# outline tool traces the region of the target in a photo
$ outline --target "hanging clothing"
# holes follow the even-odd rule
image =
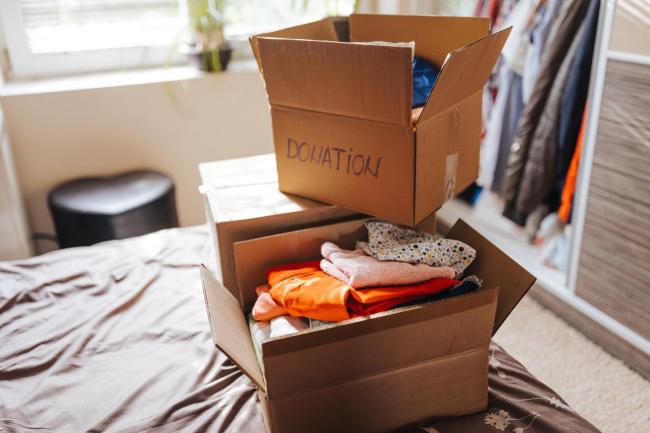
[[[519,0],[502,0],[500,5],[496,19],[493,24],[493,28],[503,28],[503,24],[510,15],[514,7],[518,4]]]
[[[568,267],[570,250],[570,227],[565,225],[558,217],[557,213],[551,213],[543,220],[535,243],[542,246],[540,256],[542,263],[546,266],[560,271],[566,273]]]
[[[476,3],[474,15],[477,16],[483,16],[485,12],[485,9],[487,5],[487,0],[478,0]]]
[[[503,154],[508,155],[513,134],[509,131],[515,131],[519,116],[523,107],[519,93],[518,84],[520,80],[516,78],[516,74],[509,67],[502,67],[500,71],[498,88],[500,89],[490,113],[487,123],[485,135],[481,145],[478,185],[494,190],[494,186],[499,184],[503,176],[504,164],[498,162],[503,159]]]
[[[558,148],[557,157],[558,174],[554,186],[558,196],[563,187],[567,171],[574,152],[583,116],[583,111],[587,100],[591,71],[600,7],[600,0],[594,0],[590,4],[585,21],[585,30],[580,41],[567,81],[561,104],[558,129]],[[551,203],[553,208],[557,208],[557,203]]]
[[[491,19],[491,23],[493,26],[498,17],[502,6],[503,0],[478,0],[476,3],[474,15],[477,16],[483,16],[487,17]]]
[[[567,174],[562,192],[561,200],[561,204],[558,211],[558,215],[561,221],[568,225],[570,219],[579,167],[583,145],[587,118],[587,106],[583,111],[583,117],[574,153]]]
[[[535,131],[518,194],[516,208],[517,212],[528,215],[536,209],[543,202],[551,209],[558,209],[562,186],[574,148],[579,128],[579,121],[586,98],[589,84],[589,78],[599,7],[599,0],[590,2],[587,13],[555,78],[545,107]],[[571,132],[568,128],[575,128]]]
[[[491,19],[491,23],[493,26],[498,17],[501,6],[501,0],[489,0],[488,4],[487,5],[486,15]]]
[[[501,28],[513,27],[509,36],[501,52],[505,64],[519,74],[523,74],[524,64],[528,43],[530,28],[531,17],[534,14],[538,0],[520,0],[512,10],[510,14],[504,22]]]
[[[497,146],[494,165],[490,187],[491,191],[496,192],[500,191],[503,180],[507,167],[511,144],[516,134],[518,123],[524,108],[522,88],[522,76],[510,69],[510,84],[509,88],[502,88],[503,97],[505,101],[505,107],[501,120],[500,133]]]
[[[585,25],[582,23],[557,73],[552,85],[545,105],[530,141],[528,156],[525,161],[524,168],[516,197],[516,211],[521,214],[528,215],[534,211],[538,206],[546,200],[554,184],[556,178],[557,162],[556,157],[559,119],[562,97],[573,60],[576,54],[580,39],[585,30]]]
[[[494,180],[497,176],[500,184],[503,162],[499,163],[508,153],[510,146],[523,105],[521,101],[520,82],[520,77],[524,66],[522,61],[525,56],[525,49],[527,45],[528,23],[537,3],[533,0],[520,0],[514,7],[499,29],[512,27],[511,33],[503,48],[499,66],[497,92],[494,102],[489,111],[489,116],[486,122],[486,130],[481,147],[478,184],[486,188],[490,188],[495,184]],[[498,165],[501,172],[497,173]]]
[[[502,68],[503,60],[500,56],[491,72],[483,91],[482,129],[481,138],[484,138],[488,121],[491,117],[491,113],[492,107],[499,93],[499,88],[500,72]],[[509,16],[512,10],[517,3],[517,0],[502,0],[499,8],[497,17],[492,26],[492,31],[495,32],[505,29],[504,23]],[[481,5],[477,3],[477,11],[476,16],[483,16],[487,14],[483,9],[479,12]]]
[[[388,309],[395,305],[388,301],[403,303],[410,300],[436,294],[460,284],[460,280],[440,278],[409,286],[387,287],[381,287],[356,290],[342,281],[327,274],[319,268],[319,262],[315,261],[281,266],[270,269],[267,273],[270,292],[274,300],[291,315],[295,317],[305,317],[325,321],[340,321],[377,312],[378,303],[382,303],[383,308]]]
[[[532,94],[535,83],[536,83],[541,65],[541,60],[546,44],[550,28],[558,12],[561,2],[560,0],[543,0],[539,2],[539,7],[535,21],[529,33],[528,46],[526,50],[526,55],[525,64],[522,76],[522,94],[524,102],[528,102]]]
[[[562,5],[558,13],[559,14],[550,31],[546,49],[542,59],[539,76],[532,95],[525,107],[520,120],[516,137],[512,145],[507,169],[501,194],[507,201],[515,199],[522,177],[534,132],[546,104],[555,77],[572,42],[575,30],[583,20],[590,0],[566,0]]]

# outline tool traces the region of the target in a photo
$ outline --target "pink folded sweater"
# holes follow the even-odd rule
[[[361,250],[345,250],[330,242],[325,242],[321,248],[323,259],[320,263],[321,269],[326,273],[345,282],[354,288],[375,287],[401,285],[411,285],[436,278],[444,278],[451,279],[455,277],[455,270],[450,267],[434,267],[423,264],[413,264],[396,261],[380,261],[366,254]]]
[[[280,316],[288,315],[285,309],[274,301],[270,294],[268,285],[261,285],[256,288],[256,293],[259,295],[252,309],[252,315],[255,320],[260,321],[267,321]]]

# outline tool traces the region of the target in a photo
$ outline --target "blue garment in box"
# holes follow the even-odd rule
[[[439,72],[437,67],[425,59],[418,57],[414,57],[412,63],[413,100],[412,105],[413,108],[424,106],[430,94],[437,79]]]

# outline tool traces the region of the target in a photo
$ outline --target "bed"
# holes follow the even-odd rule
[[[209,237],[204,227],[165,230],[136,238],[58,251],[25,260],[0,263],[0,432],[240,432],[265,433],[261,410],[253,384],[212,344],[198,269],[200,263],[211,263]],[[415,426],[406,431],[435,433],[556,432],[597,432],[596,428],[576,413],[558,396],[497,345],[491,346],[489,386],[489,408],[483,413]]]

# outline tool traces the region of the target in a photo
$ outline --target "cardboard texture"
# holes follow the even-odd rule
[[[487,405],[487,371],[488,347],[400,368],[321,388],[305,393],[296,394],[284,399],[269,398],[271,433],[300,432],[330,433],[335,432],[389,432],[408,425],[443,416],[459,416],[483,410]],[[469,374],[458,374],[465,371]]]
[[[271,154],[199,164],[199,168],[203,184],[200,189],[203,194],[207,220],[211,238],[215,251],[217,276],[239,301],[240,297],[235,274],[232,245],[239,241],[291,230],[360,217],[355,212],[318,202],[282,193],[278,190],[275,157]]]
[[[276,162],[273,153],[258,156],[204,163],[199,166],[203,184],[200,189],[203,193],[206,215],[211,238],[215,250],[217,276],[238,300],[242,301],[240,287],[237,282],[235,264],[233,254],[233,244],[244,240],[341,221],[356,220],[366,217],[352,211],[280,192],[278,188]],[[431,233],[436,233],[435,215],[431,214],[418,225],[417,229]]]
[[[537,279],[502,251],[497,248],[463,220],[458,220],[454,226],[450,229],[446,236],[451,239],[458,239],[474,247],[481,259],[474,261],[466,271],[466,275],[472,274],[479,275],[486,287],[500,287],[499,300],[495,319],[493,335]]]
[[[411,63],[412,53],[409,47],[378,46],[337,42],[294,39],[277,39],[264,37],[257,39],[263,67],[263,72],[269,101],[272,106],[299,109],[401,125],[410,127],[412,80]]]
[[[534,281],[533,277],[461,220],[451,229],[449,237],[468,243],[477,250],[477,259],[468,271],[484,279],[484,286],[475,293],[420,305],[407,307],[305,331],[301,333],[269,340],[262,344],[263,369],[257,364],[244,319],[251,297],[241,304],[219,282],[207,275],[203,279],[214,341],[251,379],[258,387],[267,429],[272,433],[349,431],[368,432],[388,431],[435,418],[461,415],[484,409],[487,404],[487,374],[488,348],[491,336]],[[318,258],[321,242],[328,240],[349,247],[366,236],[362,220],[342,222],[261,237],[238,242],[233,246],[236,272],[241,287],[248,292],[264,280],[265,267],[282,262],[286,263]]]
[[[329,335],[320,336],[315,332],[296,335],[295,341],[274,340],[263,346],[264,366],[269,394],[275,397],[307,392],[312,389],[352,380],[364,375],[378,374],[384,371],[422,362],[456,353],[460,353],[482,348],[490,338],[496,303],[497,291],[493,289],[476,296],[449,302],[435,303],[393,314],[381,315],[371,320],[361,320],[343,327],[339,333],[336,327],[329,330]],[[455,313],[447,313],[447,309],[458,309]],[[285,353],[271,354],[285,348]],[[329,360],[325,365],[323,359]]]
[[[403,168],[413,166],[415,148],[399,144],[411,142],[413,133],[410,127],[369,121],[299,110],[272,107],[271,111],[280,183],[280,189],[338,205],[350,209],[365,209],[366,213],[393,221],[403,222],[411,218],[413,196],[413,171]],[[311,154],[322,163],[318,164],[311,161]]]
[[[494,66],[509,35],[511,29],[508,28],[474,42],[467,46],[451,52],[442,66],[437,81],[423,110],[420,121],[424,121],[431,118],[442,111],[451,108],[477,92],[481,92]]]
[[[256,357],[245,316],[242,313],[238,302],[225,288],[215,289],[219,284],[206,267],[201,267],[201,274],[211,331],[215,345],[228,355],[233,362],[246,373],[258,388],[265,390],[265,382]],[[227,323],[227,326],[219,326],[218,322]],[[219,318],[212,318],[215,314]]]
[[[331,19],[327,18],[317,21],[308,23],[258,35],[256,37],[270,37],[319,40],[328,40],[335,41],[339,40],[338,36]],[[255,57],[259,67],[261,67],[259,56],[259,51],[256,38],[251,37],[250,41],[253,53]]]
[[[490,31],[490,19],[486,17],[443,17],[396,15],[364,14],[354,14],[349,17],[350,40],[361,42],[380,41],[396,42],[415,41],[415,55],[426,59],[439,66],[443,64],[448,53],[454,51],[472,43],[486,36]]]
[[[278,265],[321,259],[320,247],[327,240],[331,240],[343,248],[354,249],[356,242],[366,231],[364,224],[366,220],[365,218],[310,229],[294,231],[278,235],[238,242],[233,245],[233,250],[237,280],[237,284],[240,289],[241,306],[246,310],[251,309],[257,297],[255,287],[266,283],[265,270]],[[273,254],[260,254],[260,251],[273,251]]]
[[[347,23],[339,18],[336,23],[319,21],[307,29],[293,29],[250,38],[269,95],[280,190],[325,202],[394,222],[415,226],[477,177],[481,126],[481,91],[509,34],[510,28],[489,36],[489,20],[485,18],[469,18],[422,16],[363,15],[353,14]],[[412,92],[411,49],[404,47],[368,45],[369,41],[415,42],[415,54],[434,62],[441,70],[435,86],[420,115],[412,119]],[[350,41],[335,40],[340,35],[349,35]]]

